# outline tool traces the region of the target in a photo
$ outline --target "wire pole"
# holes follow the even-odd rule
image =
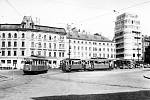
[[[68,35],[69,43],[69,51],[68,53],[69,57],[69,61],[70,59],[71,53],[70,48],[71,50],[70,41],[70,25],[67,24]]]

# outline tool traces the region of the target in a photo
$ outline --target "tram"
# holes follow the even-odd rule
[[[61,61],[60,66],[61,70],[65,72],[71,72],[73,70],[83,70],[81,69],[85,70],[85,61],[80,59],[65,59]]]
[[[87,59],[87,64],[85,65],[87,65],[86,69],[91,70],[107,70],[111,69],[110,61],[107,59],[100,59],[96,58],[92,58],[88,60]]]
[[[88,59],[84,60],[78,59],[65,59],[61,61],[60,67],[63,72],[71,72],[73,70],[81,70],[86,71],[87,70],[91,71],[96,70],[101,70],[99,69],[104,70],[106,70],[111,69],[110,62],[108,59]]]
[[[27,58],[24,58],[24,63],[23,70],[24,74],[35,74],[47,72],[49,67],[48,66],[48,59],[47,61],[46,57],[40,56],[31,56]]]

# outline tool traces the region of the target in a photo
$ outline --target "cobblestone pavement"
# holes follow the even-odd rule
[[[149,93],[148,95],[150,88],[150,80],[144,78],[143,76],[144,74],[150,72],[146,70],[148,69],[136,69],[132,70],[123,70],[101,71],[96,71],[82,72],[62,73],[61,71],[57,70],[52,70],[47,73],[43,74],[35,75],[24,75],[19,71],[14,74],[14,78],[7,81],[0,82],[0,100],[54,100],[63,100],[61,99],[66,100],[66,99],[70,100],[95,100],[93,99],[92,99],[93,97],[97,98],[96,100],[108,100],[108,99],[112,100],[111,96],[115,97],[114,98],[113,100],[119,100],[118,97],[119,96],[123,94],[126,95],[130,93],[131,97],[130,99],[123,99],[124,96],[120,96],[121,100],[149,100],[150,98]],[[7,73],[4,74],[10,76],[12,75],[11,71],[6,74]],[[107,96],[101,95],[104,94],[111,95],[106,98]],[[91,98],[91,99],[87,99],[87,97]],[[101,98],[102,99],[98,99],[100,96]],[[118,93],[116,94],[111,94],[113,93]],[[71,98],[68,98],[68,94],[69,96]],[[142,98],[138,97],[141,96]],[[0,74],[1,76],[1,71]],[[75,99],[72,98],[77,98]]]

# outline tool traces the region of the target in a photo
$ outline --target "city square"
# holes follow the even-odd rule
[[[0,99],[3,100],[67,100],[109,100],[107,99],[116,100],[148,100],[150,97],[149,93],[150,91],[150,79],[146,78],[144,78],[144,75],[148,74],[150,70],[149,68],[140,68],[142,69],[136,68],[138,69],[117,69],[109,71],[103,71],[99,70],[95,71],[74,71],[71,73],[63,73],[62,71],[57,69],[53,70],[49,70],[48,73],[41,74],[35,75],[24,75],[22,71],[23,70],[14,70],[14,72],[10,71],[4,71],[0,73],[0,75],[8,76],[0,79]]]

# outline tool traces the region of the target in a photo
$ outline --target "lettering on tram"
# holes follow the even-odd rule
[[[24,58],[24,62],[23,71],[25,74],[32,74],[43,73],[48,71],[48,59],[47,61],[46,57],[40,56],[31,56],[27,58]]]
[[[81,60],[83,59],[65,59],[61,61],[60,67],[63,72],[71,72],[73,70],[80,70],[84,71],[88,70],[91,71],[101,69],[102,70],[106,70],[111,69],[110,62],[108,59],[96,59],[90,58],[92,59]]]

